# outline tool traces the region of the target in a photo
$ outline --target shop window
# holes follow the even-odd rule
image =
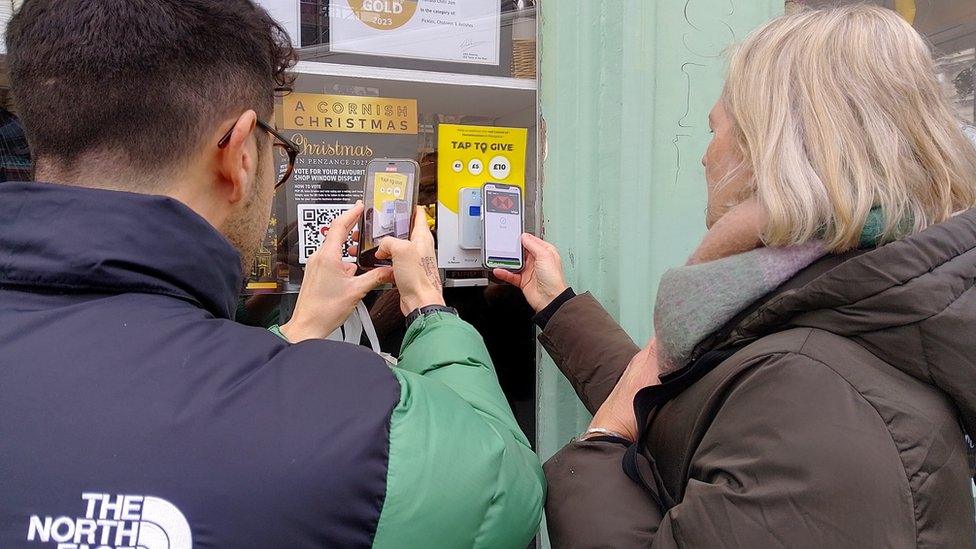
[[[521,187],[524,228],[536,228],[537,181],[536,15],[535,0],[257,0],[287,29],[300,56],[294,93],[280,99],[276,111],[276,126],[302,148],[291,181],[279,190],[263,247],[250,275],[240,320],[258,325],[286,321],[302,283],[305,261],[323,239],[332,219],[366,194],[370,160],[389,159],[417,161],[419,197],[437,237],[439,259],[447,301],[483,334],[519,421],[531,440],[534,436],[535,345],[531,311],[515,288],[491,284],[482,265],[480,202],[484,183],[495,182]],[[384,352],[396,354],[405,329],[394,290],[371,293],[366,300]],[[397,201],[392,199],[389,213],[376,210],[378,218],[389,216],[391,230],[396,227]]]

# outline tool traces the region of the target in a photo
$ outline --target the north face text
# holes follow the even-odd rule
[[[178,509],[166,500],[148,496],[83,493],[81,498],[85,503],[85,513],[83,517],[55,516],[33,516],[29,519],[27,542],[56,543],[57,549],[190,549],[192,545],[190,529],[186,519]]]

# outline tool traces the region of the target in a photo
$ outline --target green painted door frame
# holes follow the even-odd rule
[[[545,237],[560,248],[571,284],[579,291],[592,291],[637,342],[642,343],[651,335],[651,313],[658,279],[666,268],[682,263],[704,233],[705,183],[700,160],[709,139],[707,114],[720,92],[725,64],[725,50],[759,24],[784,12],[784,0],[541,0],[540,105],[544,125],[541,182],[541,219]],[[547,355],[540,349],[538,380],[538,449],[545,460],[588,424],[589,417]]]

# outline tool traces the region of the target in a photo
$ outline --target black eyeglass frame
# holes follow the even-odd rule
[[[276,190],[286,183],[290,178],[294,170],[297,157],[300,152],[300,147],[291,140],[280,133],[273,127],[259,119],[256,122],[258,126],[269,133],[273,138],[277,140],[273,145],[284,149],[289,159],[288,166],[284,174],[275,185],[274,189]],[[218,148],[224,149],[228,144],[232,135],[234,127],[232,126],[222,138],[218,142]]]

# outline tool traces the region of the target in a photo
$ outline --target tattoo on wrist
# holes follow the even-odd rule
[[[439,291],[443,290],[439,272],[434,258],[429,256],[421,257],[420,264],[429,280],[433,283],[435,288]]]

